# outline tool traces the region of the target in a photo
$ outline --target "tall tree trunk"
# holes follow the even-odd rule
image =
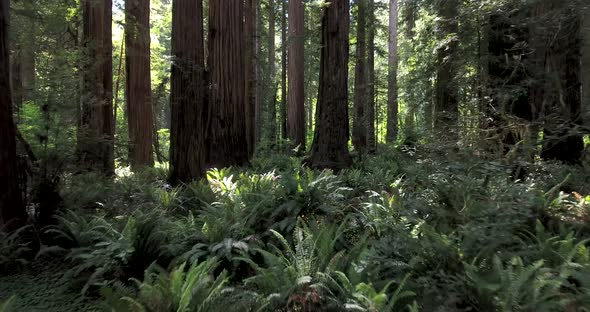
[[[129,151],[132,168],[150,167],[154,165],[152,144],[153,140],[153,117],[150,62],[150,0],[126,0],[125,6],[126,20],[125,30],[126,50],[126,86],[129,135]]]
[[[84,91],[80,133],[78,141],[78,148],[81,165],[87,170],[98,170],[107,175],[114,175],[114,129],[112,95],[113,84],[112,65],[112,0],[84,0],[83,14],[84,18],[84,37],[86,54],[86,65],[84,69]]]
[[[369,0],[368,9],[368,45],[367,68],[368,66],[367,75],[368,99],[366,102],[365,112],[367,132],[366,136],[367,138],[367,151],[372,154],[376,151],[375,124],[375,69],[375,21],[376,17],[374,11],[375,7],[374,0]]]
[[[170,101],[171,111],[170,179],[173,183],[186,182],[203,177],[206,173],[208,157],[208,149],[207,140],[209,105],[207,99],[204,51],[203,5],[201,0],[173,0],[172,32],[172,52],[173,60],[172,64]]]
[[[21,63],[21,57],[20,52],[18,47],[15,47],[14,51],[10,58],[10,75],[11,79],[10,83],[11,89],[12,100],[14,104],[14,108],[16,111],[17,124],[23,101],[23,88],[21,76],[21,72],[22,68]]]
[[[389,17],[389,39],[388,50],[389,54],[388,63],[388,101],[387,130],[386,139],[387,143],[392,144],[396,142],[398,134],[398,88],[397,81],[398,59],[397,41],[398,35],[398,0],[390,0]]]
[[[244,32],[243,27],[244,7],[240,1],[213,0],[209,2],[209,52],[212,85],[211,89],[211,125],[209,143],[210,148],[209,163],[211,167],[225,167],[246,165],[248,161],[248,145],[246,139],[245,100],[245,80],[246,76],[244,62]]]
[[[245,71],[246,75],[245,84],[245,115],[246,137],[248,148],[248,157],[251,158],[255,152],[256,132],[255,128],[256,112],[256,65],[254,58],[256,57],[255,26],[257,20],[256,15],[256,0],[245,0],[244,12],[245,54]]]
[[[348,108],[348,69],[349,47],[349,0],[333,0],[328,6],[324,8],[322,20],[322,32],[320,66],[320,83],[318,101],[316,128],[309,161],[309,165],[314,168],[328,168],[339,170],[349,166],[353,163],[348,150],[349,129]]]
[[[364,153],[365,151],[367,140],[366,136],[367,132],[365,113],[365,108],[368,97],[367,94],[367,80],[366,59],[367,55],[366,32],[367,0],[357,0],[357,34],[356,57],[355,75],[354,100],[353,106],[354,110],[352,140],[354,146],[357,152]]]
[[[454,81],[456,73],[455,56],[458,45],[458,39],[455,38],[458,31],[458,6],[459,4],[457,0],[442,0],[439,6],[439,26],[440,32],[438,38],[446,43],[438,48],[437,55],[436,103],[435,104],[435,125],[438,129],[455,133],[458,120],[458,97],[456,85]]]
[[[255,4],[254,8],[256,16],[254,24],[254,55],[253,59],[254,63],[254,93],[255,97],[254,102],[255,114],[254,127],[255,131],[254,136],[256,146],[260,143],[262,127],[262,96],[261,91],[262,81],[261,74],[262,72],[260,58],[261,47],[260,36],[260,32],[262,27],[261,12],[261,0],[255,0]]]
[[[269,26],[268,47],[268,64],[269,68],[268,73],[268,88],[270,92],[269,96],[267,96],[268,102],[268,111],[269,133],[269,140],[273,146],[276,142],[277,124],[276,119],[277,112],[276,107],[276,92],[277,94],[276,85],[276,68],[275,64],[276,60],[275,35],[275,15],[274,0],[269,0],[268,9]]]
[[[26,222],[26,210],[21,196],[21,192],[18,181],[18,174],[17,170],[18,166],[16,150],[15,128],[13,118],[10,84],[9,53],[8,35],[9,19],[9,0],[0,0],[0,124],[2,128],[0,132],[0,190],[0,230],[11,230],[15,229]]]
[[[301,151],[305,151],[306,136],[305,119],[305,109],[304,70],[305,66],[304,51],[304,6],[302,0],[289,0],[289,24],[288,75],[288,104],[287,125],[288,137]]]
[[[280,0],[282,5],[281,26],[281,90],[282,92],[281,97],[280,114],[281,136],[282,140],[287,138],[287,72],[287,4],[287,0]]]
[[[36,75],[36,47],[37,43],[36,34],[37,27],[36,24],[37,20],[36,15],[37,15],[34,0],[25,0],[23,3],[23,7],[27,15],[28,28],[24,29],[23,40],[21,47],[20,59],[21,69],[21,80],[23,88],[22,96],[24,101],[26,101],[34,99]]]

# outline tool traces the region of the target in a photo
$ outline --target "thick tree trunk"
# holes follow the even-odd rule
[[[268,64],[269,68],[268,73],[268,88],[270,92],[269,96],[267,96],[268,101],[268,105],[269,139],[272,145],[276,144],[277,136],[277,124],[276,95],[277,92],[276,87],[276,66],[275,30],[275,15],[274,0],[269,0],[268,9],[269,26],[268,49]]]
[[[15,229],[26,222],[26,212],[22,198],[18,180],[15,129],[13,116],[10,86],[9,49],[8,38],[9,16],[9,0],[0,0],[0,125],[2,128],[0,132],[0,190],[0,230],[11,230]]]
[[[368,99],[366,102],[365,112],[366,120],[366,126],[367,132],[366,136],[367,140],[367,152],[373,154],[376,150],[375,125],[375,45],[375,21],[376,17],[374,11],[375,8],[374,4],[374,0],[369,0],[368,9],[368,37],[367,76]]]
[[[112,0],[85,0],[83,8],[84,18],[84,37],[86,53],[86,65],[84,69],[84,93],[82,107],[81,125],[78,143],[78,148],[81,165],[87,170],[101,171],[108,176],[114,174],[114,127],[112,103],[113,78],[112,71]]]
[[[207,168],[208,154],[207,140],[209,104],[207,99],[204,51],[203,7],[201,0],[173,0],[172,32],[172,54],[173,58],[171,80],[171,92],[170,96],[171,108],[171,114],[170,179],[173,183],[186,182],[204,177]]]
[[[309,161],[309,165],[314,168],[329,168],[337,170],[343,169],[351,165],[352,161],[348,149],[349,130],[348,107],[348,90],[347,86],[348,80],[349,38],[349,0],[333,0],[324,10],[322,20],[322,32],[320,66],[320,83],[318,101],[316,128]]]
[[[248,164],[248,145],[246,140],[245,97],[244,36],[243,24],[244,8],[240,1],[213,0],[209,1],[209,65],[211,69],[211,78],[212,82],[210,103],[211,107],[211,125],[209,143],[210,150],[209,165],[213,167],[219,167],[240,166]]]
[[[152,144],[153,140],[153,120],[150,63],[150,0],[126,0],[125,6],[126,14],[125,38],[126,42],[126,88],[128,115],[129,139],[129,151],[132,168],[149,167],[154,165]]]
[[[305,66],[304,51],[304,6],[302,0],[289,0],[289,20],[288,79],[288,99],[287,128],[288,138],[293,142],[294,146],[298,146],[301,151],[305,151],[306,138],[305,119],[305,109],[304,70]]]
[[[439,39],[447,42],[437,50],[437,68],[436,91],[435,116],[435,127],[443,131],[456,132],[456,128],[458,120],[458,95],[456,85],[454,81],[456,73],[455,56],[458,45],[458,39],[454,38],[458,31],[458,6],[459,4],[457,0],[442,0],[439,6],[439,27],[440,31],[439,35]]]
[[[356,54],[354,98],[353,109],[354,113],[353,118],[353,123],[352,142],[357,152],[364,153],[366,148],[367,138],[366,136],[367,132],[365,113],[365,108],[368,97],[367,94],[367,80],[366,59],[367,55],[366,32],[367,0],[356,0],[357,8],[357,37]]]
[[[392,144],[396,142],[398,134],[398,88],[397,79],[398,57],[397,45],[398,39],[398,0],[390,0],[389,17],[389,38],[388,51],[389,55],[388,62],[388,99],[387,130],[386,139],[387,143]]]
[[[280,0],[282,5],[281,26],[281,92],[280,119],[281,133],[281,139],[287,139],[287,60],[287,0]]]

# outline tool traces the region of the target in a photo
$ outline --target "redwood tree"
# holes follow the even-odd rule
[[[126,91],[128,115],[129,137],[129,156],[133,167],[153,166],[154,162],[152,149],[153,133],[152,129],[153,123],[150,60],[150,0],[126,0],[125,5],[126,20],[125,31],[126,57]]]
[[[305,65],[304,54],[304,6],[302,0],[289,0],[289,24],[288,75],[288,83],[287,128],[287,137],[291,139],[295,146],[299,146],[301,150],[305,150],[306,139],[305,124],[305,113],[304,70]]]
[[[316,126],[313,143],[309,160],[309,165],[314,168],[328,168],[339,170],[349,166],[353,163],[348,150],[349,131],[348,110],[348,69],[349,47],[349,0],[334,0],[323,9],[320,66],[320,81],[318,101]]]
[[[268,128],[269,134],[268,138],[273,146],[276,141],[277,136],[276,107],[277,86],[276,81],[276,68],[275,64],[276,60],[275,39],[275,13],[274,0],[269,0],[268,9],[268,21],[269,25],[268,44],[268,67],[269,65],[268,74],[268,83],[267,90],[269,91],[269,95],[267,95],[268,103]]]
[[[248,163],[248,144],[246,140],[245,107],[245,78],[244,53],[244,32],[243,27],[244,7],[242,1],[210,0],[209,5],[209,64],[211,75],[210,121],[211,125],[209,141],[209,164],[214,167],[242,166]]]
[[[245,110],[246,116],[245,120],[246,128],[246,137],[248,145],[248,153],[251,158],[255,150],[257,131],[257,104],[258,100],[257,87],[257,49],[256,40],[257,12],[258,0],[245,0],[245,7],[244,31],[245,35],[245,68],[246,72],[245,89]]]
[[[367,85],[366,58],[367,54],[366,35],[366,22],[367,0],[357,0],[357,37],[356,54],[354,100],[354,105],[353,128],[352,141],[355,148],[358,152],[364,152],[366,147],[367,136],[365,113],[365,107],[367,99]]]
[[[16,145],[11,96],[10,88],[8,36],[9,0],[0,0],[0,127],[2,127],[0,134],[0,190],[0,230],[4,229],[11,230],[22,224],[26,221],[26,211],[22,200],[18,182]]]
[[[206,167],[208,151],[206,146],[208,104],[206,94],[206,80],[204,64],[203,9],[201,0],[173,0],[172,34],[172,52],[173,58],[171,80],[171,141],[170,152],[171,182],[186,182],[203,177],[206,171]]]
[[[114,128],[112,94],[113,85],[112,62],[112,0],[83,0],[83,32],[85,48],[85,66],[83,76],[83,97],[78,144],[78,149],[81,165],[88,170],[102,171],[105,175],[112,175],[114,171]]]
[[[366,133],[367,150],[370,154],[376,152],[375,114],[376,108],[375,96],[376,92],[376,88],[375,83],[376,79],[375,72],[375,26],[376,17],[374,12],[375,8],[374,0],[368,0],[368,45],[367,68],[367,99],[365,109],[366,127],[367,135]]]

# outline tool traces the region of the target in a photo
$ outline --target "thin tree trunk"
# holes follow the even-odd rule
[[[366,30],[367,0],[356,0],[358,10],[357,23],[357,34],[356,57],[355,75],[354,100],[353,106],[354,108],[353,125],[352,142],[357,152],[361,153],[365,152],[367,140],[366,136],[367,132],[365,112],[365,108],[368,97],[367,86],[367,76],[366,63],[367,59]]]
[[[298,146],[300,151],[305,151],[306,138],[305,117],[305,110],[304,69],[305,65],[304,52],[304,6],[302,0],[289,0],[289,42],[288,57],[289,61],[288,66],[288,82],[289,86],[288,93],[288,105],[287,124],[288,138],[293,142],[294,146]]]
[[[374,0],[369,0],[368,9],[368,38],[367,75],[368,99],[366,102],[365,112],[367,132],[366,136],[367,140],[367,151],[372,154],[376,152],[375,122],[375,21],[376,17],[374,11]]]
[[[112,71],[112,0],[85,0],[83,9],[84,17],[84,35],[86,54],[86,65],[84,71],[84,91],[81,124],[81,134],[78,139],[81,165],[87,170],[98,170],[107,175],[114,175],[114,127],[112,101],[113,78]]]
[[[211,108],[210,150],[209,161],[209,166],[220,168],[232,166],[240,166],[248,164],[248,145],[246,141],[245,96],[244,36],[243,24],[244,10],[242,3],[238,1],[212,0],[209,3],[209,53],[212,83],[210,104]]]
[[[172,65],[170,102],[171,110],[170,179],[173,183],[184,182],[202,178],[206,173],[208,157],[207,137],[209,104],[207,100],[204,52],[203,5],[201,0],[173,0],[172,33],[172,51],[173,61]]]
[[[387,130],[386,139],[387,143],[392,144],[396,142],[398,134],[398,88],[397,81],[398,55],[397,47],[398,25],[398,0],[390,0],[389,19],[389,41],[388,48],[389,52],[388,65],[388,99]]]
[[[26,210],[21,196],[21,192],[18,181],[18,165],[16,149],[15,128],[13,119],[13,115],[10,86],[9,49],[8,37],[9,17],[9,0],[0,0],[0,127],[2,127],[0,134],[0,190],[0,230],[12,230],[17,228],[26,222]]]
[[[150,0],[127,0],[125,4],[126,22],[125,28],[126,52],[126,84],[129,136],[129,151],[132,168],[150,167],[154,165],[152,142],[153,142],[153,114],[151,84],[150,57]]]
[[[276,106],[276,68],[275,64],[276,60],[275,35],[275,15],[274,0],[269,0],[268,9],[269,21],[268,54],[269,73],[268,82],[269,80],[268,87],[270,91],[270,96],[268,96],[268,105],[269,137],[272,146],[276,143],[277,137],[276,135],[277,131],[277,126],[276,117],[277,113]]]
[[[33,100],[34,98],[36,77],[36,32],[36,12],[35,5],[33,0],[26,0],[22,3],[24,4],[24,9],[28,15],[27,21],[28,23],[26,28],[24,29],[23,40],[21,48],[21,80],[23,88],[22,92],[23,101]]]
[[[22,68],[21,63],[21,57],[20,52],[18,47],[16,47],[14,53],[12,54],[10,62],[11,92],[17,119],[15,122],[18,124],[19,120],[20,111],[23,103],[23,88],[21,76],[21,72]]]
[[[255,87],[256,80],[255,75],[255,63],[254,58],[256,54],[255,37],[255,28],[256,18],[255,14],[256,10],[255,0],[245,0],[244,12],[245,54],[245,71],[246,75],[245,84],[245,115],[246,139],[248,146],[248,157],[250,158],[254,155],[256,137],[255,130],[256,109],[255,104],[256,100]]]
[[[281,136],[282,139],[287,139],[287,74],[287,7],[287,0],[280,0],[282,5],[281,26],[281,83],[281,89],[282,93],[281,98],[280,114]]]
[[[254,11],[255,9],[254,36],[254,55],[253,59],[254,63],[254,108],[255,112],[254,125],[255,132],[254,135],[255,147],[259,144],[261,139],[262,119],[261,86],[262,82],[261,75],[262,70],[261,69],[260,55],[261,47],[260,37],[261,21],[261,0],[255,0]]]
[[[316,129],[308,164],[314,168],[329,168],[337,170],[343,169],[353,164],[348,150],[349,130],[348,107],[348,71],[349,49],[349,0],[333,0],[330,5],[324,8],[322,20],[322,32],[320,66],[320,83],[318,101]]]

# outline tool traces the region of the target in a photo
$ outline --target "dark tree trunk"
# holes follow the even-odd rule
[[[86,55],[84,74],[84,93],[82,107],[81,126],[78,141],[78,148],[81,165],[86,170],[100,171],[107,175],[114,175],[114,126],[112,102],[113,77],[112,72],[112,0],[85,0],[83,8],[84,22],[84,36]]]
[[[10,82],[12,99],[16,113],[17,121],[18,123],[18,118],[23,102],[23,86],[21,76],[21,72],[22,68],[21,63],[21,57],[19,49],[16,47],[14,52],[10,58],[10,70],[11,84]]]
[[[206,142],[208,125],[208,110],[209,105],[206,94],[206,75],[204,65],[204,49],[203,8],[201,0],[173,0],[172,32],[172,54],[173,58],[171,80],[171,92],[170,96],[171,108],[171,135],[170,160],[171,174],[170,178],[173,183],[184,182],[202,178],[206,174],[208,155],[208,147]]]
[[[125,6],[126,14],[125,38],[126,42],[126,88],[128,115],[129,139],[129,151],[132,168],[149,167],[154,165],[152,144],[153,140],[153,120],[151,82],[150,61],[150,0],[126,0]]]
[[[0,132],[0,190],[0,230],[13,230],[20,226],[26,222],[26,212],[22,198],[18,180],[15,127],[14,125],[10,86],[9,50],[8,39],[9,15],[9,0],[0,0],[0,125],[2,128]]]
[[[367,0],[357,0],[357,37],[356,54],[354,98],[353,108],[354,108],[352,140],[354,146],[357,152],[364,153],[366,148],[367,138],[367,132],[365,112],[365,108],[368,97],[367,94],[367,76],[366,63],[367,59],[366,30]]]
[[[305,116],[305,109],[304,70],[305,66],[304,53],[304,8],[302,0],[289,0],[289,25],[288,82],[288,99],[287,128],[288,138],[293,142],[294,146],[299,146],[300,151],[305,151],[306,139]]]
[[[322,20],[322,32],[320,66],[320,82],[317,112],[316,130],[309,160],[309,165],[314,168],[329,168],[337,170],[343,169],[351,165],[352,161],[348,149],[349,130],[348,107],[348,87],[349,27],[349,0],[333,0],[324,10]]]
[[[367,139],[367,151],[372,154],[376,151],[375,124],[375,21],[376,17],[374,11],[375,8],[374,4],[374,0],[369,0],[368,13],[368,38],[367,75],[368,101],[367,99],[365,110],[367,133],[366,135]]]
[[[240,166],[248,164],[248,145],[246,140],[245,107],[245,83],[244,48],[243,11],[244,7],[240,1],[213,0],[209,2],[209,64],[211,71],[211,78],[212,82],[210,103],[211,107],[211,125],[209,141],[209,166],[214,167]]]
[[[397,81],[398,59],[398,51],[397,47],[398,39],[398,0],[390,0],[389,15],[389,34],[388,51],[389,55],[388,60],[388,94],[387,117],[387,130],[386,139],[387,143],[392,144],[397,141],[398,133],[398,85]]]
[[[439,6],[439,32],[440,39],[448,41],[437,50],[437,77],[436,82],[435,127],[441,130],[446,131],[456,132],[459,111],[458,110],[458,95],[455,81],[456,70],[455,59],[458,46],[458,38],[453,38],[458,32],[458,7],[459,3],[455,0],[442,0]]]

